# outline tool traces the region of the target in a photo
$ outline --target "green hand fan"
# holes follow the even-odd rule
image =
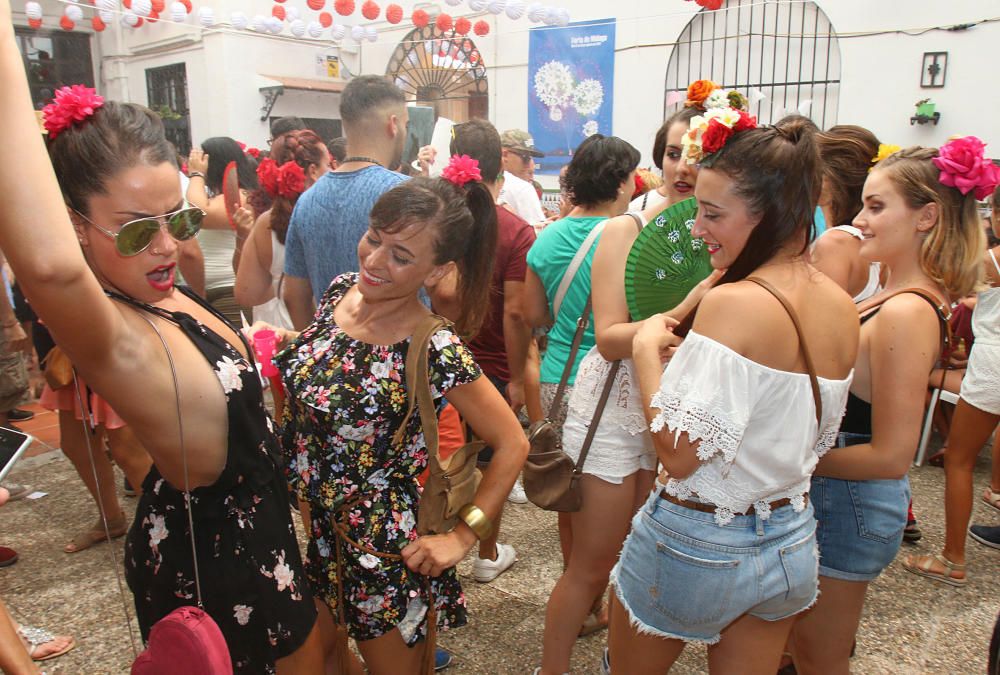
[[[633,320],[642,320],[675,307],[686,297],[690,290],[712,272],[710,257],[702,240],[690,234],[697,211],[697,199],[690,198],[669,207],[656,216],[639,234],[630,251],[625,267],[625,288],[628,307]]]

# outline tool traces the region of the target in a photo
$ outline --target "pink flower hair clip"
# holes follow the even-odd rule
[[[980,139],[974,136],[968,136],[953,139],[940,147],[938,157],[931,160],[940,171],[939,180],[943,185],[956,188],[964,195],[973,190],[976,200],[984,200],[995,190],[1000,181],[1000,167],[996,166],[984,153],[985,145]]]
[[[62,132],[75,124],[86,120],[93,116],[96,110],[104,104],[104,98],[98,95],[94,89],[81,85],[73,85],[59,88],[55,93],[54,100],[43,108],[43,122],[50,139],[54,139]]]
[[[466,155],[453,155],[450,160],[448,165],[442,170],[441,176],[458,187],[464,187],[467,183],[482,180],[481,174],[478,161]]]

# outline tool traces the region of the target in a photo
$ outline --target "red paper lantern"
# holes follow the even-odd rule
[[[127,9],[131,9],[132,7],[132,0],[123,0],[123,6]]]
[[[152,10],[158,15],[164,11],[165,7],[165,0],[152,0],[151,2]]]
[[[272,16],[279,19],[279,20],[284,21],[286,17],[286,10],[282,5],[278,4],[272,7]]]
[[[403,19],[403,10],[401,6],[397,4],[389,4],[386,9],[385,15],[388,22],[392,24],[397,24]]]
[[[92,29],[96,32],[102,32],[105,30],[106,26],[105,22],[98,16],[92,16],[91,23]]]
[[[159,19],[159,12],[155,11],[156,10],[151,10],[149,15],[148,15],[145,20],[151,24],[157,23]]]
[[[144,18],[142,17],[138,17],[138,21],[137,22],[133,28],[138,28],[142,26],[144,22]]]
[[[333,22],[333,16],[328,12],[323,12],[319,14],[318,20],[322,27],[327,28],[331,26]]]
[[[465,17],[460,17],[455,20],[454,27],[456,33],[463,36],[468,34],[472,27],[470,20]]]
[[[427,26],[429,22],[429,15],[424,9],[415,9],[411,16],[413,24],[418,28],[423,28]]]
[[[177,0],[180,2],[184,5],[187,13],[190,14],[192,11],[192,5],[191,0]]]
[[[487,35],[490,31],[490,27],[488,23],[483,20],[478,20],[474,25],[473,29],[476,35],[481,36]]]
[[[356,6],[354,0],[335,0],[334,4],[334,8],[337,13],[343,16],[349,16],[354,13]],[[315,0],[307,0],[311,3]]]
[[[369,20],[374,20],[378,18],[381,10],[379,5],[372,0],[366,0],[362,6],[362,15]]]
[[[36,29],[40,28],[42,25],[42,19],[28,19],[28,23],[31,28]]]
[[[454,24],[452,17],[445,13],[440,13],[436,19],[436,26],[440,31],[445,32],[451,30]]]
[[[282,3],[283,3],[287,0],[275,0],[275,2]]]
[[[66,31],[71,31],[75,28],[75,24],[67,15],[63,15],[60,20],[59,24],[62,29]]]

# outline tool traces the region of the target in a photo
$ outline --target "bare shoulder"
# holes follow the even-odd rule
[[[634,239],[638,231],[637,222],[631,215],[626,214],[610,218],[605,222],[605,226],[602,235],[602,239],[612,237],[617,240]]]
[[[911,330],[933,330],[933,335],[937,335],[939,320],[937,312],[926,299],[914,293],[907,292],[895,295],[884,302],[874,320],[877,327],[890,327],[896,329]]]
[[[749,346],[769,332],[768,321],[762,321],[761,311],[768,312],[767,299],[770,295],[765,290],[754,283],[745,280],[714,287],[706,294],[699,305],[693,326],[693,330],[700,334],[723,344],[737,352],[746,353]]]
[[[838,230],[829,230],[817,239],[815,241],[812,247],[813,256],[822,255],[828,253],[855,253],[860,247],[860,241],[855,237],[845,232]]]

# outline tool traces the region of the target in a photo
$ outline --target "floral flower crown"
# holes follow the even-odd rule
[[[735,133],[758,127],[756,119],[745,111],[729,107],[709,108],[705,114],[692,118],[689,129],[682,138],[682,154],[688,164],[705,163],[711,155],[719,151]]]
[[[879,144],[878,152],[871,162],[873,166],[869,169],[869,173],[873,170],[875,165],[901,149],[901,147],[897,145],[887,144]]]
[[[709,80],[696,80],[689,85],[685,103],[685,107],[693,107],[704,111],[715,108],[730,107],[737,110],[748,110],[749,102],[742,94],[735,90],[725,90],[719,84]]]
[[[448,164],[441,172],[441,176],[458,187],[463,187],[470,182],[481,181],[482,177],[479,168],[479,161],[467,155],[452,155]]]
[[[984,200],[994,191],[1000,182],[1000,168],[985,156],[985,144],[975,135],[952,139],[939,148],[938,156],[931,160],[940,171],[939,180],[943,185],[956,188],[964,195],[973,190],[976,200]]]
[[[258,178],[265,191],[273,197],[282,197],[288,199],[294,199],[305,190],[305,173],[302,167],[294,160],[290,160],[279,166],[273,159],[266,158],[258,164],[257,172]]]
[[[53,101],[44,107],[42,111],[44,127],[48,133],[50,139],[55,139],[59,134],[77,123],[85,121],[94,115],[95,111],[103,105],[104,101],[103,97],[99,96],[94,89],[81,85],[63,86],[56,91]]]

